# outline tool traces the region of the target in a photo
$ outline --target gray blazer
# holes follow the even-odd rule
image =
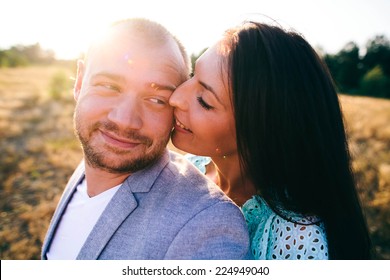
[[[77,259],[245,259],[250,257],[248,230],[245,221],[239,208],[215,185],[208,180],[191,164],[179,154],[167,150],[160,160],[155,164],[144,170],[135,173],[128,177],[111,200],[95,225],[78,255]],[[42,259],[46,259],[46,253],[49,248],[57,227],[77,185],[84,177],[84,163],[81,163],[75,171],[67,185],[52,219],[43,244],[42,253]]]

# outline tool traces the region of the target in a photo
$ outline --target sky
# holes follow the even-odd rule
[[[190,54],[196,54],[205,48],[212,45],[221,35],[223,31],[247,19],[251,19],[266,22],[275,21],[285,28],[295,30],[300,33],[316,48],[320,48],[327,53],[337,53],[349,42],[353,41],[361,48],[376,35],[385,35],[390,41],[390,0],[191,0],[51,0],[1,0],[0,23],[0,49],[5,49],[17,44],[26,45],[40,43],[41,47],[55,51],[57,58],[64,59],[77,58],[86,48],[99,29],[103,28],[114,21],[131,17],[145,17],[158,22],[166,27],[180,39]]]

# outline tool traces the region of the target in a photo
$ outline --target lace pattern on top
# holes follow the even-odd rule
[[[211,162],[211,158],[209,157],[198,156],[191,154],[186,154],[185,157],[188,160],[194,165],[204,174],[206,174],[206,166]]]
[[[242,210],[247,221],[251,240],[251,247],[252,253],[255,259],[303,259],[307,260],[314,259],[328,259],[328,250],[325,230],[323,225],[320,221],[316,224],[309,224],[313,221],[319,221],[314,217],[302,217],[300,214],[293,218],[294,222],[288,221],[275,213],[260,196],[254,196],[243,205]]]

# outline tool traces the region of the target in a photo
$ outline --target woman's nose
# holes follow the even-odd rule
[[[186,92],[188,88],[186,85],[187,82],[185,82],[176,89],[172,94],[169,100],[169,104],[176,109],[176,108],[182,110],[187,110],[188,108],[188,104],[187,100],[188,96],[188,93]]]

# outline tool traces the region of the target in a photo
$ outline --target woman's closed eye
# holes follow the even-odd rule
[[[197,99],[198,102],[204,109],[209,110],[213,109],[215,107],[213,107],[204,101],[204,99],[200,96],[198,96]]]

